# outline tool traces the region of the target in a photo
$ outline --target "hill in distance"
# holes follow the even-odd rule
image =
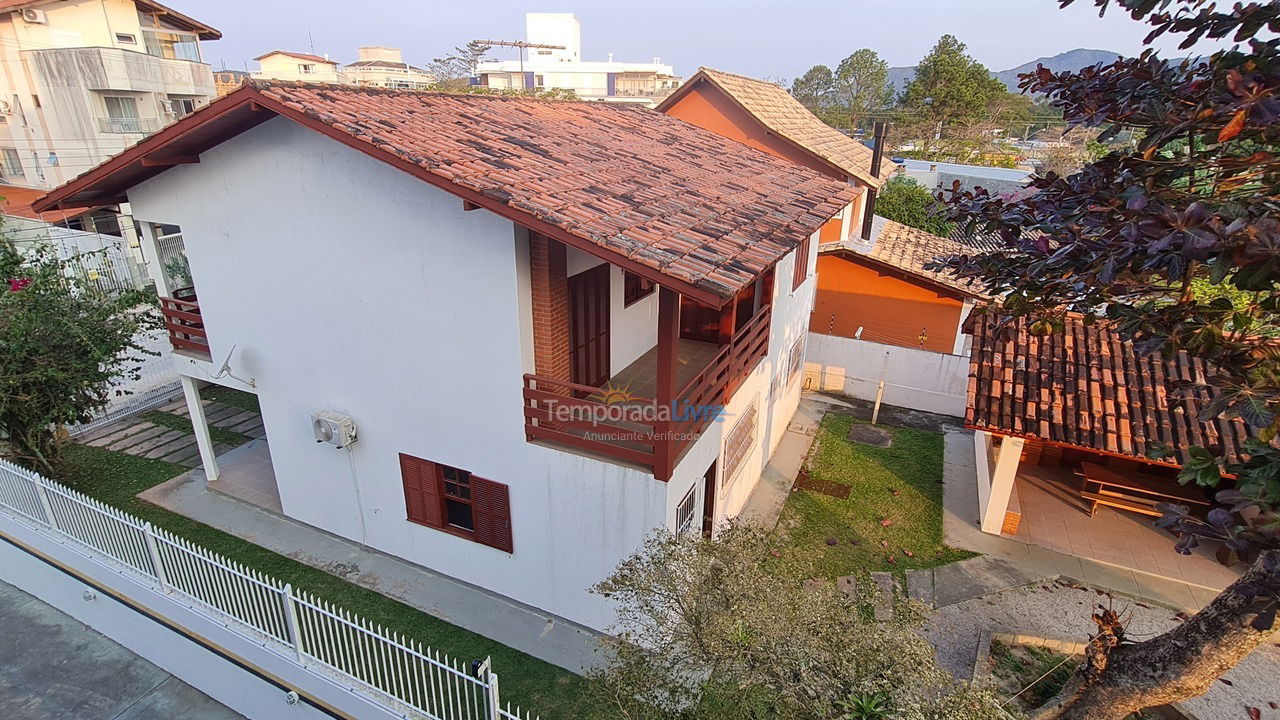
[[[1056,72],[1067,70],[1077,70],[1099,63],[1110,63],[1122,54],[1104,50],[1078,48],[1052,56],[1038,58],[1013,68],[992,73],[998,79],[1004,83],[1010,92],[1018,93],[1018,74],[1032,72],[1039,63]],[[915,74],[915,66],[908,67],[893,67],[889,69],[888,80],[899,94]]]

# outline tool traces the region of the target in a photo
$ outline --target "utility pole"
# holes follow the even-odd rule
[[[526,48],[545,49],[566,49],[565,46],[533,43],[522,41],[477,40],[476,42],[491,47],[512,47],[517,48],[519,56],[521,83],[521,89],[530,89],[525,86],[524,63],[524,51]]]

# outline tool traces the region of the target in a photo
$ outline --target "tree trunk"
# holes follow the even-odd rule
[[[1264,551],[1246,574],[1216,597],[1208,606],[1179,626],[1152,639],[1137,644],[1120,644],[1124,634],[1117,615],[1105,610],[1094,617],[1100,628],[1099,637],[1090,643],[1085,661],[1058,696],[1032,714],[1033,720],[1120,720],[1140,710],[1202,696],[1217,678],[1237,664],[1276,631],[1266,617],[1280,601],[1280,550]],[[1260,624],[1268,629],[1260,630],[1252,625],[1261,616]]]

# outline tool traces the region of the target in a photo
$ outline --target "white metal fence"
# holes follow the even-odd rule
[[[31,522],[42,531],[83,546],[96,559],[153,587],[155,591],[180,598],[183,604],[295,662],[299,668],[329,676],[367,698],[401,715],[439,720],[529,720],[534,716],[500,704],[497,676],[487,659],[471,672],[463,663],[280,581],[217,554],[112,507],[9,462],[0,459],[0,507]]]

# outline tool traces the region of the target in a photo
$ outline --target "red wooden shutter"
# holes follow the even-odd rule
[[[473,475],[471,479],[471,487],[473,507],[474,537],[475,541],[509,552],[513,552],[513,545],[509,498],[509,490],[507,485],[480,478]]]
[[[809,254],[811,238],[805,238],[795,251],[795,261],[793,281],[793,291],[801,285],[807,278],[807,268],[809,260]]]
[[[439,493],[434,463],[401,453],[399,456],[405,497],[407,520],[436,528],[443,527]]]

